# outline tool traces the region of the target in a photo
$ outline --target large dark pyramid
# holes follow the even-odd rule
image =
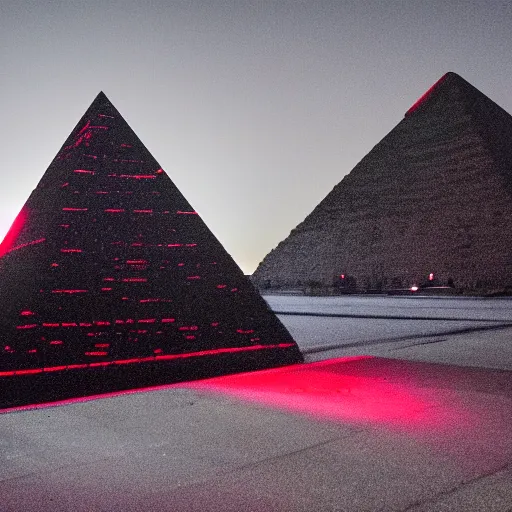
[[[512,286],[512,117],[458,75],[448,72],[406,113],[405,117],[326,197],[301,224],[262,261],[252,278],[260,287],[295,286],[311,281],[328,286],[338,282],[342,274],[356,288],[400,287],[418,283],[432,272],[440,285],[451,280],[457,288],[488,288]]]
[[[29,198],[0,248],[1,347],[0,352],[0,406],[4,406],[183,380],[294,363],[302,360],[296,344],[254,288],[104,94],[100,93],[75,128]]]

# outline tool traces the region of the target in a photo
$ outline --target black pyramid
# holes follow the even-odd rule
[[[72,132],[24,206],[0,248],[0,297],[2,301],[0,365],[0,406],[6,406],[148,385],[271,367],[303,361],[295,342],[255,289],[104,94],[100,93]]]
[[[404,117],[325,198],[261,263],[252,278],[261,287],[290,286],[312,282],[326,286],[345,285],[365,289],[407,287],[432,277],[439,285],[451,283],[459,289],[496,289],[512,286],[512,116],[458,75],[449,71],[406,112]]]

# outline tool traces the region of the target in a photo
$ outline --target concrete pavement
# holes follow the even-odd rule
[[[317,358],[335,357],[310,364],[218,378],[54,406],[0,413],[0,511],[153,511],[497,511],[512,511],[512,386],[510,329],[445,337],[436,343],[419,343],[419,338],[315,354]]]

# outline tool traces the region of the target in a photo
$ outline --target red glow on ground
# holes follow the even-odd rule
[[[384,424],[390,427],[416,432],[432,428],[437,430],[458,429],[469,421],[463,408],[452,404],[440,403],[431,389],[424,387],[422,372],[430,375],[429,364],[381,359],[368,356],[357,356],[334,359],[315,363],[295,365],[283,368],[231,375],[186,383],[187,388],[229,396],[267,406],[308,415],[316,418],[358,424]]]
[[[445,74],[426,91],[409,109],[405,114],[406,117],[411,114],[418,109],[421,105],[425,103],[427,99],[431,96],[435,89],[447,78],[447,74]]]

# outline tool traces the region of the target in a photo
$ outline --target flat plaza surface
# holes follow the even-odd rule
[[[32,409],[6,411],[0,414],[0,511],[113,511],[392,511],[512,511],[512,337],[510,301],[500,300],[349,297],[328,299],[267,297],[274,310],[282,312],[312,312],[309,316],[285,314],[279,316],[305,351],[308,364],[193,382]],[[464,323],[456,328],[439,326],[439,322]]]

